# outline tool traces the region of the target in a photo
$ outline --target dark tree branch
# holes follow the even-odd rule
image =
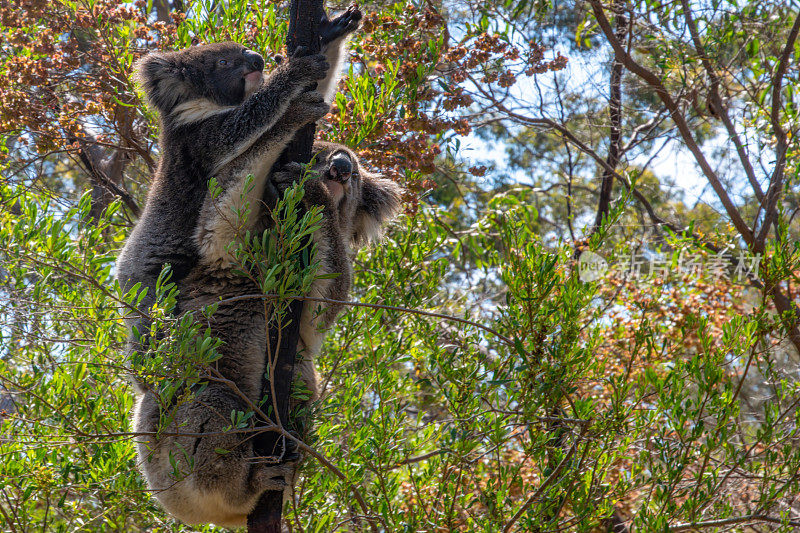
[[[93,205],[106,207],[110,199],[106,197],[106,193],[118,196],[128,208],[135,217],[139,216],[140,208],[131,195],[119,185],[126,162],[125,157],[121,150],[116,150],[110,157],[106,157],[105,151],[93,142],[93,138],[89,133],[84,131],[84,138],[79,138],[69,134],[67,139],[70,143],[79,145],[78,157],[82,165],[90,177],[93,187],[93,196],[97,196],[100,203],[96,204],[93,197]],[[94,217],[100,213],[93,213]]]
[[[800,14],[796,17],[780,59],[773,80],[772,105],[770,119],[777,139],[775,167],[762,206],[766,203],[764,218],[761,228],[757,235],[746,224],[697,144],[682,112],[657,75],[635,61],[616,37],[606,16],[604,9],[599,0],[590,0],[598,24],[605,37],[627,69],[636,75],[654,90],[668,111],[680,133],[684,143],[691,152],[723,205],[730,219],[742,238],[754,254],[763,254],[768,229],[777,213],[777,202],[783,181],[787,144],[787,135],[780,122],[782,80],[784,76],[800,30]],[[800,309],[788,298],[775,283],[766,283],[767,292],[780,313],[790,341],[800,354],[800,329],[797,324],[800,319]]]
[[[720,519],[677,524],[669,526],[669,531],[675,532],[706,529],[713,528],[717,529],[721,527],[742,524],[748,524],[767,523],[792,526],[796,527],[800,526],[800,520],[785,520],[784,518],[774,517],[763,514],[752,514],[750,515]]]
[[[713,113],[721,120],[736,148],[738,156],[757,199],[763,201],[764,194],[756,177],[753,167],[743,143],[731,120],[726,107],[723,102],[719,92],[721,82],[707,54],[696,26],[688,0],[681,0],[685,20],[693,41],[695,49],[710,80],[709,95],[709,100]]]
[[[656,94],[670,114],[684,142],[723,205],[731,221],[743,239],[751,247],[755,239],[753,233],[742,217],[738,209],[732,201],[718,177],[695,140],[691,130],[678,104],[662,83],[657,74],[637,63],[617,38],[611,25],[599,0],[590,0],[593,12],[600,28],[607,41],[612,47],[616,56],[628,70],[645,82]]]
[[[271,319],[269,326],[269,341],[268,352],[265,356],[269,383],[264,383],[262,394],[271,397],[267,405],[273,405],[277,416],[275,422],[282,427],[287,427],[291,389],[300,330],[299,326],[303,308],[303,300],[292,300],[281,324]],[[299,46],[307,48],[310,53],[319,53],[321,49],[319,26],[324,13],[323,0],[291,0],[289,27],[287,39],[287,51],[291,56]],[[260,498],[254,510],[247,518],[248,533],[281,533],[283,491],[266,491]],[[288,162],[308,163],[311,158],[316,126],[312,123],[299,130],[277,164],[282,165]],[[275,455],[276,450],[286,450],[287,439],[274,431],[263,435],[257,442],[256,448],[260,454]],[[274,353],[274,359],[269,355]]]
[[[542,495],[547,488],[558,479],[562,471],[571,461],[574,454],[586,433],[587,427],[583,426],[579,434],[561,461],[555,467],[548,477],[542,481],[537,489],[523,504],[505,525],[503,528],[503,533],[508,533],[522,516]]]
[[[170,4],[168,0],[156,0],[153,2],[156,10],[156,16],[159,21],[165,22],[169,22]]]
[[[287,53],[291,55],[300,46],[307,48],[309,52],[315,54],[321,52],[321,44],[319,34],[319,26],[324,14],[323,0],[292,0],[290,8],[290,18],[287,39]],[[278,165],[290,162],[297,162],[306,163],[311,160],[316,127],[313,122],[299,130],[282,155]]]
[[[780,122],[782,103],[781,97],[783,78],[794,50],[794,46],[800,31],[800,14],[798,14],[791,29],[777,67],[773,80],[770,121],[777,141],[775,151],[776,160],[768,189],[757,214],[756,220],[763,207],[764,211],[764,218],[759,231],[755,240],[754,253],[760,253],[764,252],[766,237],[770,226],[777,216],[777,202],[781,191],[786,162],[786,155],[788,147],[788,139],[787,134]]]

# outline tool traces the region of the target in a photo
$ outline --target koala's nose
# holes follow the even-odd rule
[[[249,68],[255,71],[263,71],[265,63],[262,56],[256,52],[249,50],[244,50],[243,54],[248,68]]]
[[[349,157],[345,154],[338,154],[331,160],[330,173],[331,178],[342,183],[346,182],[350,179],[352,172],[352,163]]]

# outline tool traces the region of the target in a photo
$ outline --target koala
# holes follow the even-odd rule
[[[211,304],[220,303],[208,322],[212,334],[222,341],[214,368],[230,384],[209,378],[190,401],[166,405],[145,377],[134,378],[137,394],[133,417],[139,466],[153,495],[171,515],[188,524],[212,523],[229,527],[242,526],[263,491],[287,489],[295,471],[294,457],[262,457],[254,450],[254,432],[226,432],[233,411],[246,412],[260,400],[268,338],[264,302],[258,299],[224,300],[261,292],[253,280],[235,273],[229,245],[245,233],[265,230],[277,196],[307,172],[305,203],[324,207],[322,226],[313,236],[322,273],[341,273],[337,278],[316,280],[310,295],[344,300],[352,279],[352,256],[359,247],[380,234],[381,227],[399,208],[400,189],[393,183],[368,172],[350,149],[336,144],[316,144],[317,156],[309,167],[293,164],[273,170],[282,150],[300,127],[318,120],[326,113],[336,85],[336,66],[347,56],[346,37],[358,27],[361,12],[352,7],[336,18],[322,20],[323,55],[296,54],[280,64],[265,80],[261,55],[230,42],[147,56],[137,64],[137,75],[149,103],[160,113],[160,160],[142,216],[117,259],[117,276],[123,289],[139,282],[149,292],[140,305],[143,311],[152,305],[156,280],[165,263],[172,265],[172,280],[179,290],[175,314],[196,313]],[[336,306],[307,303],[301,316],[298,371],[310,390],[318,390],[313,359],[340,309]],[[129,328],[147,326],[146,320],[127,317]],[[220,195],[209,194],[208,181],[215,177]],[[249,214],[242,223],[234,213],[247,205]],[[133,340],[128,349],[141,349]]]
[[[136,63],[136,75],[150,105],[160,113],[160,158],[142,215],[119,255],[116,266],[118,279],[125,290],[138,283],[148,292],[139,307],[145,310],[153,304],[156,281],[165,264],[171,264],[171,281],[178,282],[199,262],[209,263],[230,261],[225,251],[235,229],[230,219],[239,202],[255,204],[261,200],[272,167],[297,130],[325,116],[337,84],[339,67],[347,55],[347,37],[358,27],[362,14],[355,6],[333,19],[323,18],[320,28],[324,54],[306,55],[302,48],[281,64],[264,80],[264,60],[259,54],[232,42],[192,47],[183,51],[149,54]],[[209,180],[213,177],[217,180],[225,207],[210,215]],[[249,192],[243,191],[248,175],[254,176]],[[129,327],[144,325],[134,318],[128,318]],[[317,83],[318,91],[305,90]]]
[[[283,190],[291,184],[298,181],[305,169],[314,177],[306,180],[304,201],[307,206],[317,205],[323,207],[322,227],[312,236],[317,249],[317,258],[320,262],[320,274],[340,273],[337,278],[317,280],[311,288],[309,296],[337,300],[346,300],[352,281],[352,259],[359,248],[381,235],[383,225],[397,214],[400,205],[401,189],[393,182],[367,171],[352,150],[339,144],[316,141],[314,148],[316,155],[313,164],[307,169],[296,163],[288,164],[274,174],[273,179],[279,190]],[[319,393],[313,358],[320,350],[325,332],[330,329],[341,310],[341,306],[306,302],[301,318],[298,351],[304,356],[299,368],[302,378],[315,397]]]
[[[264,490],[289,490],[295,473],[297,456],[277,462],[272,457],[259,457],[255,451],[253,434],[224,432],[233,411],[249,411],[248,403],[227,384],[209,380],[208,385],[189,402],[177,406],[169,419],[174,420],[157,439],[153,434],[158,430],[162,407],[155,393],[143,388],[134,411],[134,431],[143,433],[137,444],[140,466],[154,495],[168,512],[188,524],[212,523],[228,527],[242,526]],[[315,280],[308,295],[334,300],[345,300],[351,286],[353,256],[361,246],[379,236],[383,225],[395,215],[400,205],[400,188],[394,183],[369,172],[362,166],[354,152],[342,145],[317,142],[314,162],[307,168],[295,163],[280,168],[270,177],[278,191],[284,191],[308,172],[303,202],[308,206],[318,205],[323,207],[322,225],[313,235],[322,274],[339,273],[339,277]],[[226,263],[197,264],[179,283],[178,305],[183,312],[197,311],[222,299],[208,323],[213,334],[223,342],[215,369],[256,405],[260,398],[268,337],[264,305],[260,299],[244,299],[232,302],[223,301],[237,296],[259,294],[259,287],[249,278],[234,275]],[[320,349],[326,331],[332,326],[342,306],[306,302],[301,315],[297,370],[305,385],[317,396],[318,380],[313,359]],[[266,227],[266,202],[254,229]],[[175,465],[186,475],[178,479],[174,475]]]

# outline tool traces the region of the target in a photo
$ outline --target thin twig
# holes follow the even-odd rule
[[[692,10],[688,0],[681,0],[685,20],[695,46],[696,52],[700,58],[701,62],[707,73],[710,81],[709,94],[714,113],[720,118],[735,146],[746,175],[756,196],[759,201],[763,200],[764,194],[756,178],[753,167],[746,150],[731,120],[727,110],[720,96],[719,89],[721,82],[709,59],[692,16]]]
[[[12,533],[17,533],[17,530],[13,522],[6,512],[5,512],[4,508],[1,504],[0,507],[0,513],[4,517],[5,521],[9,528]]]
[[[274,430],[284,437],[293,441],[303,450],[316,459],[346,484],[354,496],[365,515],[370,516],[369,509],[363,497],[355,486],[347,480],[343,473],[324,456],[320,453],[283,428],[276,426]],[[216,375],[213,380],[226,385],[238,396],[242,399],[253,412],[264,420],[271,420],[233,381],[226,378],[215,369],[211,369]],[[378,533],[377,527],[372,521],[368,519],[371,527],[374,533]]]
[[[800,30],[800,14],[799,12],[790,31],[785,47],[781,54],[773,81],[770,120],[777,143],[775,150],[776,159],[768,190],[756,216],[757,220],[763,206],[764,209],[764,219],[755,241],[754,253],[762,253],[765,247],[766,236],[773,221],[777,216],[777,203],[782,185],[785,168],[788,145],[787,134],[780,122],[782,82]]]
[[[396,464],[385,469],[385,471],[393,470],[412,464],[424,461],[431,458],[447,453],[450,450],[436,450],[419,456],[411,457],[407,459],[397,462]]]
[[[739,524],[746,522],[763,522],[793,526],[795,527],[800,526],[800,520],[789,520],[785,521],[780,519],[761,514],[752,514],[739,517],[735,517],[723,519],[678,524],[668,527],[669,532],[673,532],[724,526]]]
[[[721,182],[692,135],[691,130],[677,103],[666,89],[657,75],[635,61],[618,40],[612,27],[599,0],[589,0],[592,6],[595,17],[601,30],[612,47],[618,59],[632,72],[654,90],[657,95],[669,112],[686,146],[691,152],[725,209],[731,221],[747,244],[752,245],[754,241],[753,233],[730,198]]]
[[[515,346],[514,341],[501,334],[492,328],[470,320],[448,315],[409,308],[351,301],[329,299],[327,298],[304,296],[292,296],[293,299],[353,307],[362,307],[374,309],[380,309],[431,317],[461,323],[475,327],[493,335],[509,346]],[[272,294],[248,294],[227,298],[215,303],[221,304],[235,302],[240,300],[264,298],[265,299],[278,299],[280,295]]]

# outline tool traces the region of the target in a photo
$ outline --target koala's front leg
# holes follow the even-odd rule
[[[298,130],[307,124],[314,123],[326,115],[330,109],[330,105],[324,101],[323,95],[318,91],[305,91],[292,100],[280,121],[274,126],[274,130],[282,133],[289,132],[293,135]]]
[[[331,19],[325,14],[320,25],[320,35],[322,43],[322,51],[330,66],[326,77],[318,83],[318,90],[323,96],[326,102],[331,102],[336,91],[342,66],[347,56],[349,48],[347,42],[350,35],[358,29],[363,15],[357,6],[353,4],[345,12]]]
[[[260,89],[238,107],[210,118],[205,125],[210,135],[200,136],[197,144],[193,146],[201,158],[211,159],[211,175],[215,174],[226,165],[249,150],[264,136],[270,136],[270,131],[282,122],[285,115],[291,108],[291,103],[302,94],[309,85],[324,79],[329,69],[329,64],[322,54],[307,55],[307,50],[301,47],[295,54],[271,73]]]
[[[329,110],[330,106],[324,102],[321,94],[316,91],[308,91],[301,94],[289,103],[288,108],[279,122],[250,149],[254,157],[260,159],[263,165],[269,168],[273,166],[296,132],[305,125],[319,121]],[[265,185],[262,197],[262,205],[268,210],[273,209],[287,187],[277,188],[274,178],[270,178]],[[259,226],[255,229],[260,231],[266,228]]]

